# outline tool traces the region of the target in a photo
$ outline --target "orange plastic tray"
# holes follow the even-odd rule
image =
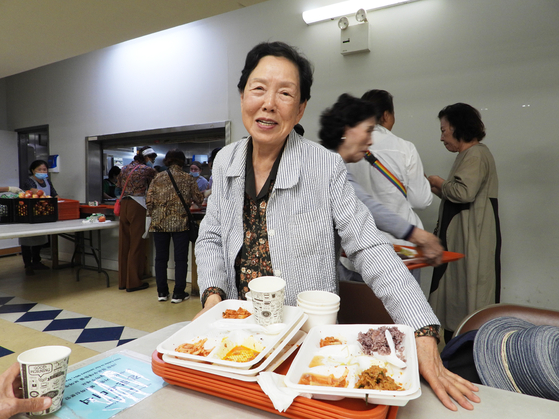
[[[80,218],[79,201],[77,200],[62,198],[58,199],[58,219],[59,221],[63,220],[78,219]]]
[[[162,355],[156,351],[152,355],[152,371],[170,384],[187,388],[225,399],[290,418],[299,419],[317,418],[332,419],[344,418],[349,419],[395,419],[398,410],[397,406],[390,406],[367,404],[361,399],[346,398],[338,401],[328,401],[309,399],[302,397],[296,397],[290,407],[284,412],[278,412],[273,406],[271,401],[256,382],[245,382],[165,363],[162,359]],[[295,351],[275,372],[282,374],[286,373],[295,355]]]
[[[443,264],[455,261],[464,258],[464,254],[454,252],[444,251],[443,253],[442,262]],[[410,271],[411,270],[426,267],[431,265],[429,265],[424,263],[415,263],[407,265],[406,265]]]

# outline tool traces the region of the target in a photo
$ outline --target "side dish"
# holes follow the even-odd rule
[[[221,316],[225,319],[243,319],[247,318],[253,314],[249,312],[249,311],[241,307],[240,307],[236,310],[230,309],[226,309]]]

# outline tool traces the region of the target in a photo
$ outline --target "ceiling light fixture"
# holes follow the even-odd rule
[[[325,20],[334,19],[342,16],[354,14],[355,10],[362,9],[366,11],[374,10],[394,6],[400,4],[413,2],[419,0],[350,0],[334,4],[303,12],[302,16],[307,25]]]

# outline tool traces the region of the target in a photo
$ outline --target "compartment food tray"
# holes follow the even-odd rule
[[[211,352],[207,357],[177,352],[175,350],[180,344],[196,342],[207,337],[206,348],[217,347],[223,338],[231,334],[231,332],[212,329],[211,325],[215,322],[223,320],[222,313],[227,309],[235,310],[241,307],[251,312],[253,309],[251,301],[231,300],[225,300],[218,304],[158,345],[157,352],[178,357],[184,359],[196,361],[209,362],[234,368],[243,368],[247,369],[263,360],[292,329],[301,319],[304,315],[303,310],[297,307],[284,306],[284,322],[286,326],[279,334],[271,335],[253,332],[252,336],[262,342],[264,347],[257,357],[247,362],[238,362],[223,360],[213,355],[215,351]],[[254,315],[238,321],[239,323],[248,324],[255,324]]]
[[[403,406],[410,400],[418,398],[421,394],[417,355],[413,330],[408,325],[376,325],[325,325],[312,328],[299,351],[286,376],[285,381],[286,386],[302,393],[310,393],[318,397],[331,396],[368,399],[370,402],[390,405]],[[319,349],[320,340],[329,337],[341,338],[350,345],[356,345],[361,348],[357,341],[358,333],[382,327],[397,327],[404,335],[404,354],[407,364],[406,368],[400,369],[388,363],[384,364],[384,360],[380,360],[391,377],[405,389],[401,391],[376,390],[370,389],[342,388],[299,384],[300,377],[310,370],[309,365]],[[348,356],[338,362],[342,369],[350,365],[356,365],[355,357]],[[360,367],[350,367],[355,369],[355,377],[359,375],[361,371]]]

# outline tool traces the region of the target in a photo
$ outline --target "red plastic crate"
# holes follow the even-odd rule
[[[80,204],[78,200],[60,198],[58,202],[58,220],[63,220],[80,219]]]

